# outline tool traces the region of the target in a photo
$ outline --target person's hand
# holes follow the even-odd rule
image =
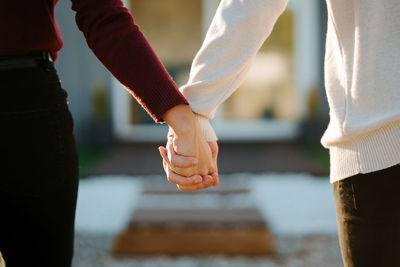
[[[217,167],[218,147],[217,142],[208,142],[212,155],[212,159],[214,163],[215,168],[215,172],[210,175],[200,176],[202,175],[195,175],[188,177],[183,176],[176,173],[171,169],[178,167],[181,168],[188,168],[192,167],[193,163],[193,158],[179,155],[175,152],[171,140],[167,144],[168,150],[163,147],[159,148],[160,153],[163,158],[163,166],[169,181],[172,183],[176,184],[178,188],[182,191],[191,191],[203,189],[212,186],[217,186],[219,183],[219,179]]]
[[[192,166],[184,166],[182,167],[177,164],[171,163],[170,168],[176,173],[188,177],[197,174],[204,176],[215,172],[215,165],[212,156],[211,150],[208,144],[204,138],[200,126],[196,120],[190,132],[180,133],[174,131],[174,129],[171,129],[168,137],[167,148],[169,158],[172,158],[172,152],[182,156],[189,156],[197,159],[197,164]]]
[[[169,180],[174,181],[173,176],[171,171],[181,177],[189,177],[174,183],[188,187],[193,186],[200,183],[204,183],[208,186],[215,184],[218,178],[214,179],[216,171],[216,159],[214,160],[210,147],[204,138],[198,122],[194,115],[188,106],[184,105],[178,105],[167,111],[163,117],[171,129],[167,144],[168,150],[162,147],[159,148],[160,153],[164,160],[164,165],[169,167],[165,169]],[[186,157],[175,157],[178,155]],[[181,159],[186,159],[183,163]]]

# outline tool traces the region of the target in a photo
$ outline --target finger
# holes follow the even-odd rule
[[[204,184],[208,186],[211,186],[213,183],[213,177],[210,175],[206,175],[202,177],[203,181],[203,185]]]
[[[178,189],[181,191],[196,191],[204,189],[209,187],[209,185],[206,185],[202,183],[194,186],[185,186],[177,185]]]
[[[179,185],[178,184],[178,189],[182,191],[195,191],[207,188],[211,186],[212,186],[213,182],[213,178],[209,175],[207,175],[202,177],[203,182],[199,184],[191,186]]]
[[[218,171],[217,158],[215,158],[214,162],[215,168],[215,172],[211,174],[211,175],[213,179],[213,186],[217,186],[219,183],[219,175]]]
[[[164,162],[165,162],[169,165],[170,164],[169,159],[167,153],[167,149],[166,151],[165,147],[159,146],[161,147],[158,147],[159,152],[161,156],[162,157]]]
[[[175,150],[174,153],[171,153],[170,162],[171,165],[176,168],[189,168],[197,165],[198,161],[196,158],[192,157],[188,157],[179,155],[175,153]]]
[[[215,142],[208,142],[210,149],[212,153],[212,158],[215,164],[217,163],[218,154],[219,150],[217,142],[213,141]]]
[[[159,147],[158,149],[163,160],[163,168],[165,173],[167,174],[168,166],[168,158],[166,154],[166,151],[164,147]]]
[[[218,145],[216,141],[210,141],[212,142],[208,142],[210,149],[213,154],[215,153],[218,154],[218,149],[219,151]]]
[[[192,176],[196,173],[192,173],[186,168],[181,168],[173,166],[173,165],[170,160],[168,155],[166,154],[168,153],[166,149],[163,147],[161,146],[157,149],[159,149],[160,155],[161,155],[163,159],[164,169],[167,174],[167,169],[171,169],[172,170],[176,173],[186,177],[188,177]],[[167,165],[166,167],[164,163],[164,161]]]
[[[201,175],[203,173],[197,173],[197,171],[195,171],[194,166],[196,166],[198,162],[196,158],[183,156],[176,154],[176,153],[170,143],[167,143],[168,149],[163,148],[165,147],[160,146],[159,148],[160,154],[163,154],[166,161],[167,161],[169,168],[173,170],[174,172],[183,176],[189,177],[194,175],[197,174]]]
[[[199,175],[194,175],[190,177],[188,177],[182,176],[172,171],[171,169],[167,168],[167,164],[165,162],[165,167],[168,181],[177,185],[189,187],[192,186],[196,186],[199,184],[203,183],[203,180],[201,176]]]
[[[167,175],[167,172],[169,168],[168,169],[168,164],[164,158],[163,161],[163,168],[166,175]]]
[[[169,139],[166,145],[166,150],[167,148],[168,153],[171,153],[171,155],[176,154],[173,143],[173,140]],[[170,154],[167,155],[170,156]]]
[[[159,147],[159,150],[161,155],[163,159],[163,167],[166,174],[168,177],[169,172],[171,171],[180,176],[187,178],[195,175],[197,173],[191,173],[190,171],[186,171],[189,169],[174,168],[171,164],[168,158],[166,149],[163,147]],[[197,180],[197,182],[200,182],[198,178]]]
[[[213,179],[213,183],[212,186],[218,186],[219,182],[219,176],[217,172],[212,174],[211,175]]]
[[[212,152],[212,157],[215,168],[215,172],[212,174],[210,175],[212,176],[214,181],[213,186],[217,186],[219,183],[218,165],[217,163],[218,155],[219,150],[218,145],[216,141],[212,141],[214,142],[208,142],[209,145]]]

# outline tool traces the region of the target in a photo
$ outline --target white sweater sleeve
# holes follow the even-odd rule
[[[198,119],[203,130],[205,138],[209,141],[216,141],[216,136],[208,120],[213,117],[219,105],[229,97],[240,85],[243,81],[247,73],[256,54],[265,40],[270,34],[276,21],[286,7],[288,0],[222,0],[215,15],[202,46],[196,56],[192,64],[188,83],[182,87],[180,89],[189,102],[191,109],[198,114]]]

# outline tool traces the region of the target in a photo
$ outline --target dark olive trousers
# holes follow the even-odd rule
[[[0,71],[0,206],[0,249],[8,267],[25,267],[29,266],[56,267],[70,267],[73,251],[74,222],[78,182],[78,166],[76,149],[72,131],[72,119],[67,106],[66,93],[61,87],[55,70],[51,64],[46,67],[37,67]]]
[[[345,267],[400,267],[400,164],[390,168],[367,174],[360,174],[334,183],[334,193],[336,204],[337,215],[340,246],[344,264]]]

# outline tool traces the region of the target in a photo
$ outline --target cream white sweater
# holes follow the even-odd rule
[[[400,0],[327,0],[329,14],[325,66],[325,80],[330,112],[330,123],[321,141],[324,146],[330,149],[331,165],[331,183],[356,174],[377,171],[400,163]],[[218,106],[232,94],[241,84],[257,52],[265,40],[270,34],[277,19],[287,6],[287,0],[222,0],[210,27],[204,42],[193,62],[188,83],[180,89],[188,100],[193,111],[197,113],[206,139],[210,141],[218,139],[207,119],[213,118]]]

